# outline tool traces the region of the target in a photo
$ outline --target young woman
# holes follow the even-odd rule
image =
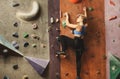
[[[85,34],[85,30],[88,25],[86,22],[87,16],[87,14],[86,7],[83,8],[84,14],[79,14],[77,19],[76,22],[78,23],[74,24],[71,24],[69,21],[69,14],[67,13],[64,14],[66,18],[65,20],[66,24],[66,27],[70,27],[68,28],[73,29],[74,39],[72,39],[66,36],[62,35],[59,37],[59,39],[61,43],[62,47],[62,51],[59,51],[59,54],[63,54],[65,58],[66,56],[66,51],[68,47],[69,46],[73,44],[75,50],[76,54],[76,61],[77,75],[77,79],[80,79],[80,75],[81,61],[81,57],[84,50],[84,43],[83,39]],[[72,42],[73,40],[73,43]]]

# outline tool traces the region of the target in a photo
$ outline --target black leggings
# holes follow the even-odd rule
[[[67,47],[71,47],[71,48],[75,49],[76,52],[80,52],[84,50],[84,43],[83,39],[82,39],[78,37],[74,37],[74,39],[68,37],[63,35],[62,34],[59,38],[59,40],[61,43],[62,47],[62,51],[67,52],[65,51],[69,48]]]
[[[80,37],[75,37],[74,40],[75,47],[76,57],[76,66],[77,72],[77,76],[80,76],[81,66],[81,60],[82,54],[84,50],[84,43],[83,39],[79,38]]]
[[[84,43],[83,39],[82,39],[78,37],[74,37],[74,39],[72,39],[66,36],[62,35],[60,36],[60,40],[62,47],[62,51],[66,52],[66,51],[68,47],[73,47],[71,48],[75,49],[76,55],[76,66],[77,72],[77,76],[80,76],[81,66],[81,57],[84,50]]]

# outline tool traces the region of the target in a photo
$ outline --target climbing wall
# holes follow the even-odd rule
[[[49,26],[49,33],[50,47],[50,57],[49,72],[49,79],[60,79],[60,74],[61,76],[60,71],[60,58],[58,58],[55,56],[57,51],[59,50],[60,45],[56,38],[57,37],[59,36],[60,32],[60,23],[59,19],[60,15],[60,9],[59,11],[60,7],[60,3],[59,0],[48,0],[48,16],[49,20],[48,18]]]
[[[84,6],[88,7],[88,22],[87,33],[84,39],[85,39],[85,47],[86,51],[84,53],[82,57],[82,62],[81,78],[84,79],[106,79],[106,61],[105,44],[105,30],[104,13],[104,0],[83,0],[81,1],[83,2],[74,4],[69,1],[71,0],[60,0],[60,4],[61,20],[60,25],[63,19],[63,13],[68,12],[70,16],[70,21],[71,23],[75,23],[76,17],[77,19],[77,14],[82,13],[83,13],[83,8]],[[61,70],[61,79],[75,79],[76,77],[76,69],[75,56],[75,52],[73,50],[69,49],[67,53],[68,53],[69,57],[65,59],[61,58],[60,68]],[[73,38],[73,36],[68,28],[63,28],[61,24],[60,26],[61,31],[61,35],[65,35],[69,37]]]
[[[0,0],[0,19],[0,43],[0,79],[4,79],[3,78],[5,75],[9,77],[11,79],[23,79],[21,78],[25,75],[27,75],[29,79],[48,79],[48,69],[47,71],[46,68],[49,62],[49,42],[48,23],[48,0],[4,0]],[[4,52],[9,52],[9,56],[5,57],[1,55]],[[23,57],[16,56],[16,54],[15,53],[19,51]],[[45,76],[46,77],[42,77],[41,74],[42,72],[43,74],[44,70],[46,70]],[[13,65],[14,66],[17,65],[18,67],[18,69],[13,69]],[[16,47],[17,49],[13,50],[15,49],[12,47]],[[1,40],[4,38],[6,40]],[[13,44],[13,46],[10,45]],[[32,2],[34,1],[34,3]],[[3,50],[4,49],[6,50]]]
[[[119,69],[120,69],[119,65],[120,61],[119,60],[120,56],[119,51],[120,53],[119,45],[120,47],[120,38],[119,34],[120,26],[119,22],[120,20],[119,21],[120,14],[119,16],[120,8],[120,1],[118,0],[105,0],[105,16],[106,32],[106,52],[108,57],[107,62],[107,78],[110,79],[119,79],[120,77],[117,76],[120,76],[120,74]]]

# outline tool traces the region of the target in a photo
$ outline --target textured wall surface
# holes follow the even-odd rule
[[[25,55],[23,56],[27,56],[44,59],[49,59],[49,41],[48,26],[48,0],[35,0],[39,2],[40,6],[40,17],[36,20],[29,22],[23,22],[17,19],[15,15],[17,11],[28,12],[30,12],[32,8],[32,1],[34,0],[0,0],[0,18],[0,35],[4,36],[6,39],[7,40],[10,42],[15,41],[13,40],[17,41],[20,46],[19,51],[20,51]],[[19,57],[15,57],[11,56],[6,59],[4,59],[1,55],[0,57],[0,79],[2,79],[4,75],[8,75],[10,78],[11,79],[22,79],[22,76],[26,74],[31,79],[45,79],[43,78],[37,74],[37,73],[29,63],[23,58]],[[31,38],[31,34],[35,34],[41,38],[39,40],[33,39]],[[19,69],[17,70],[13,70],[12,66],[15,64],[17,64],[19,65]],[[13,37],[11,33],[18,32],[19,37],[17,38]],[[38,29],[34,30],[32,24],[35,23],[38,25]],[[29,37],[28,38],[24,38],[23,35],[26,31],[29,35]],[[23,46],[24,42],[29,42],[29,46],[27,47],[25,47]],[[13,7],[13,3],[14,5],[15,3],[19,3],[19,6]],[[17,28],[16,26],[15,28],[13,25],[16,21],[18,24]],[[34,43],[38,46],[35,48],[33,48],[32,45]],[[47,46],[44,49],[43,45]],[[2,50],[1,48],[0,50]]]
[[[119,55],[120,50],[119,45],[120,47],[120,34],[119,36],[120,30],[120,14],[119,16],[120,8],[120,4],[119,6],[120,2],[119,0],[105,0],[105,19],[106,29],[105,27],[106,31],[106,52],[108,57],[107,68],[107,78],[110,79],[110,62],[109,63],[110,59],[109,54],[111,54],[118,57],[119,59],[120,57],[120,53]],[[111,71],[111,73],[117,73],[114,75],[120,74],[113,71]],[[119,70],[119,67],[116,66],[118,70]],[[118,63],[113,65],[116,65],[120,63],[117,62]],[[114,77],[112,78],[111,76],[111,79],[115,78]],[[115,71],[117,71],[116,69]]]

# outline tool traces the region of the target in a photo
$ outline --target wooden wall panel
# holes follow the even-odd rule
[[[105,54],[106,56],[105,49],[105,30],[104,13],[104,0],[82,0],[82,2],[81,3],[73,4],[68,1],[70,0],[60,0],[60,9],[62,13],[67,12],[70,14],[70,19],[71,23],[75,23],[76,17],[76,15],[83,12],[82,8],[85,6],[89,8],[89,7],[93,7],[95,9],[92,11],[88,11],[88,25],[89,25],[87,29],[87,34],[84,39],[85,39],[85,45],[86,51],[84,53],[82,57],[82,66],[81,75],[82,79],[106,79],[106,61]],[[75,58],[75,52],[73,50],[69,49],[68,51],[69,57],[68,59],[62,59],[61,57],[61,79],[74,79],[76,78],[76,74]],[[65,35],[69,37],[73,38],[73,36],[68,28],[64,29],[61,25],[61,35]],[[68,76],[65,75],[68,74]],[[62,17],[61,20],[62,22]]]

